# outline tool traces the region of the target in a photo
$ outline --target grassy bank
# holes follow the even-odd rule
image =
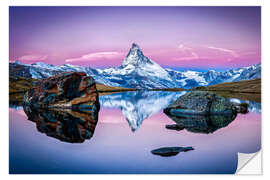
[[[202,90],[219,91],[227,91],[235,93],[261,93],[261,79],[255,79],[253,80],[247,80],[236,82],[231,82],[216,84],[218,85],[213,85],[205,87],[199,87],[193,89],[195,90]]]
[[[216,93],[222,96],[231,98],[235,98],[252,101],[261,102],[261,79],[256,79],[252,80],[248,80],[236,82],[220,83],[222,84],[213,85],[205,87],[198,87],[191,90],[211,91]]]
[[[100,96],[114,93],[121,92],[132,91],[136,91],[137,89],[128,88],[118,87],[107,86],[102,84],[96,83],[96,87],[98,91]]]

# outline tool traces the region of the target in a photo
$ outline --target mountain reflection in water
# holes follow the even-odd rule
[[[136,131],[141,125],[144,119],[145,119],[165,108],[179,97],[185,93],[184,91],[180,92],[157,91],[135,91],[131,92],[127,92],[111,94],[111,95],[100,96],[99,99],[101,106],[107,108],[120,108],[124,117],[126,118],[132,131]]]
[[[36,123],[37,130],[42,133],[44,133],[48,136],[58,139],[61,141],[72,143],[81,143],[85,141],[85,139],[89,139],[93,136],[98,119],[98,111],[75,111],[68,109],[49,109],[51,110],[45,109],[34,109],[28,106],[24,106],[24,111],[27,116],[29,120]]]

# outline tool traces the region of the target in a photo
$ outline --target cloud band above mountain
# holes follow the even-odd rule
[[[69,62],[86,61],[92,61],[103,60],[107,60],[119,58],[123,57],[123,53],[119,52],[112,51],[110,52],[99,52],[86,54],[81,56],[82,57],[74,58],[66,59],[65,62]]]

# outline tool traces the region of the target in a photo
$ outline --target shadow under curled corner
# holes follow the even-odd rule
[[[235,174],[240,175],[262,175],[262,152],[261,150],[255,153],[238,153],[238,160],[237,169],[235,173]]]

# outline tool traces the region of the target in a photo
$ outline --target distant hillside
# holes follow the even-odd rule
[[[36,79],[21,77],[9,77],[9,94],[20,93],[24,93],[29,89],[33,87],[34,83],[38,82],[40,80]]]
[[[133,91],[137,89],[128,88],[118,87],[109,86],[102,84],[96,83],[96,87],[97,89],[100,93],[109,92],[114,92],[129,91]]]
[[[215,85],[204,87],[198,87],[191,90],[194,90],[213,91],[220,95],[221,95],[225,97],[237,98],[241,99],[254,101],[259,102],[261,102],[261,79],[256,79],[252,80],[246,80],[237,82],[233,82],[223,83]]]
[[[261,79],[255,79],[253,80],[247,80],[236,82],[221,83],[216,85],[213,85],[205,87],[199,87],[193,89],[197,90],[203,90],[220,91],[229,91],[233,92],[250,93],[261,93]]]

